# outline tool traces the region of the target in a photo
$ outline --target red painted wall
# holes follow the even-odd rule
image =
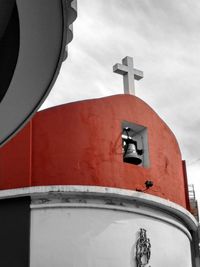
[[[26,127],[9,142],[2,148],[0,148],[0,190],[5,189],[11,188],[15,188],[29,186],[31,183],[30,179],[31,171],[30,165],[31,149],[31,122]]]
[[[83,101],[64,105],[48,109],[37,114],[29,125],[10,142],[0,150],[0,187],[1,189],[25,186],[52,185],[91,185],[113,187],[129,189],[145,189],[144,184],[146,180],[152,180],[155,185],[146,192],[158,196],[168,199],[186,207],[186,202],[183,172],[181,154],[175,137],[171,131],[155,112],[145,103],[137,97],[129,95],[117,95],[99,99]],[[148,135],[150,158],[150,167],[146,168],[129,164],[123,162],[121,143],[121,122],[124,120],[142,125],[148,128]]]

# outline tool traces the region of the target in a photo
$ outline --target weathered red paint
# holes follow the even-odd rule
[[[183,171],[184,183],[185,192],[186,200],[186,207],[191,213],[191,210],[189,198],[188,182],[187,173],[186,162],[184,159],[182,162]]]
[[[4,147],[0,149],[0,190],[4,189],[24,187],[30,185],[30,174],[31,176],[30,169],[31,171],[30,164],[30,159],[31,145],[30,141],[31,131],[31,123],[29,123],[23,130],[7,143]]]
[[[136,190],[137,189],[145,189],[144,184],[146,180],[152,180],[155,185],[146,192],[175,202],[186,207],[186,198],[185,193],[181,154],[175,136],[167,126],[153,110],[145,103],[137,97],[129,95],[117,95],[105,98],[83,101],[54,107],[38,113],[32,121],[32,128],[30,124],[9,143],[0,150],[0,188],[2,189],[26,186],[53,185],[89,185],[113,187]],[[150,158],[150,167],[146,168],[129,164],[123,162],[121,142],[121,122],[124,120],[136,123],[144,126],[148,128],[148,135]]]

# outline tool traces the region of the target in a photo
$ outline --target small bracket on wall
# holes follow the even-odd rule
[[[139,237],[136,244],[136,259],[137,267],[147,267],[147,264],[148,264],[151,256],[151,245],[150,240],[148,237],[147,239],[146,230],[142,228],[140,230]],[[148,267],[152,267],[150,266],[148,266]]]
[[[141,192],[145,192],[146,191],[154,185],[153,181],[149,180],[146,180],[144,184],[145,184],[145,189],[140,189],[136,188],[136,191]]]

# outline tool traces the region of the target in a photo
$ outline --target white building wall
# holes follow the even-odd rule
[[[33,201],[31,213],[31,233],[30,256],[30,266],[33,267],[104,267],[136,267],[136,243],[139,236],[140,227],[147,230],[147,237],[150,238],[151,246],[151,257],[148,266],[155,267],[175,267],[179,266],[184,267],[192,267],[191,252],[191,237],[187,228],[173,216],[153,207],[146,207],[136,204],[124,204],[111,203],[104,198],[91,197],[88,199],[84,199],[80,196],[76,199],[72,199],[68,203],[64,203],[64,199],[58,199],[58,194],[56,199],[46,199],[43,204],[39,200]]]
[[[64,267],[136,267],[135,257],[136,253],[136,243],[138,236],[140,227],[147,229],[147,236],[150,238],[152,255],[151,254],[150,265],[156,267],[175,267],[179,266],[184,267],[192,267],[191,260],[190,241],[188,236],[180,229],[166,222],[142,215],[118,210],[79,208],[57,208],[32,209],[31,217],[31,267],[56,267],[54,266]]]

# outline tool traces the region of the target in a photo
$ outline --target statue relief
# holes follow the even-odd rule
[[[142,228],[140,230],[139,237],[136,244],[136,259],[137,267],[145,267],[149,262],[151,254],[151,247],[150,240],[148,237],[147,239],[146,230]]]

